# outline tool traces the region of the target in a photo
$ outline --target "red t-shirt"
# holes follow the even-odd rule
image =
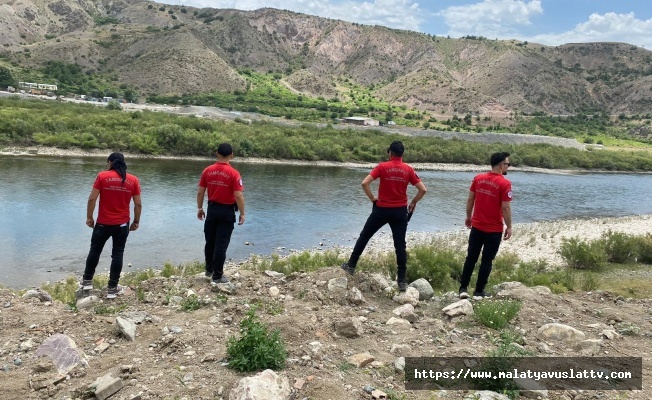
[[[207,188],[208,194],[208,200],[222,204],[232,204],[236,203],[234,192],[243,190],[242,180],[238,171],[227,163],[216,162],[216,163],[204,169],[200,179],[199,186]]]
[[[472,226],[484,232],[494,233],[503,231],[503,225],[502,202],[507,201],[512,201],[512,194],[511,183],[502,175],[497,173],[490,172],[477,175],[471,184],[470,191],[475,193],[475,196],[472,219]]]
[[[413,168],[403,162],[401,157],[392,157],[390,161],[384,162],[377,165],[369,174],[375,179],[380,178],[380,182],[378,192],[378,200],[376,205],[382,207],[398,207],[407,206],[408,202],[407,193],[407,184],[415,185],[421,181]]]
[[[122,177],[114,170],[108,170],[99,173],[92,187],[100,191],[99,209],[96,223],[104,225],[121,225],[130,222],[130,211],[129,207],[132,197],[141,194],[141,190],[139,181],[137,177],[127,172],[126,179],[122,184]]]

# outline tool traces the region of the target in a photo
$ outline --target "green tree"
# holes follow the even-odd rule
[[[0,88],[7,88],[8,86],[12,86],[16,87],[17,83],[11,72],[8,68],[1,66],[0,67]]]

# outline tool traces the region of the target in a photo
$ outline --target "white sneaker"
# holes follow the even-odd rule
[[[118,285],[118,286],[114,288],[110,288],[110,286],[107,290],[107,294],[106,298],[109,299],[113,299],[120,295],[122,295],[124,291],[124,287],[120,285]]]

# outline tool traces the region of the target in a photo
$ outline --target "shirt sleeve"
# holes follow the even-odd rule
[[[93,186],[94,189],[101,190],[102,188],[100,177],[100,175],[98,174],[94,183]]]
[[[475,177],[472,181],[471,185],[469,191],[470,189],[470,191],[475,193],[476,189],[476,179]]]
[[[381,171],[380,164],[378,164],[370,173],[371,176],[375,179],[377,179],[380,175]]]
[[[422,181],[414,169],[411,170],[410,178],[410,182],[412,185],[416,185],[418,183]]]
[[[140,183],[138,178],[135,178],[135,181],[133,193],[134,196],[142,194],[141,193],[141,188]]]
[[[243,191],[244,189],[242,179],[240,175],[238,174],[235,175],[234,180],[233,188],[234,192],[237,191]]]
[[[511,183],[507,180],[503,188],[501,196],[501,201],[506,201],[511,202],[512,200],[512,192]]]
[[[204,170],[201,175],[199,183],[199,186],[205,188],[207,187],[206,177],[205,170]]]

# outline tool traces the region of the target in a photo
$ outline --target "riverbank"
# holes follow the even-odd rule
[[[93,157],[104,158],[110,154],[110,150],[87,149],[73,148],[63,149],[54,147],[38,146],[30,146],[24,147],[10,146],[0,150],[0,155],[11,156],[40,156],[63,157]],[[237,157],[233,159],[234,166],[238,163],[280,165],[309,166],[356,168],[372,168],[378,163],[353,162],[315,161],[271,159],[250,157]],[[489,169],[488,165],[433,163],[409,163],[415,170],[430,171],[482,172]],[[151,155],[123,152],[126,158],[149,159],[192,160],[212,162],[214,158],[208,157],[160,155]],[[554,169],[520,166],[513,166],[509,171],[518,172],[530,172],[554,174],[574,174],[592,172],[588,170]],[[615,171],[599,171],[607,173],[630,173]]]

